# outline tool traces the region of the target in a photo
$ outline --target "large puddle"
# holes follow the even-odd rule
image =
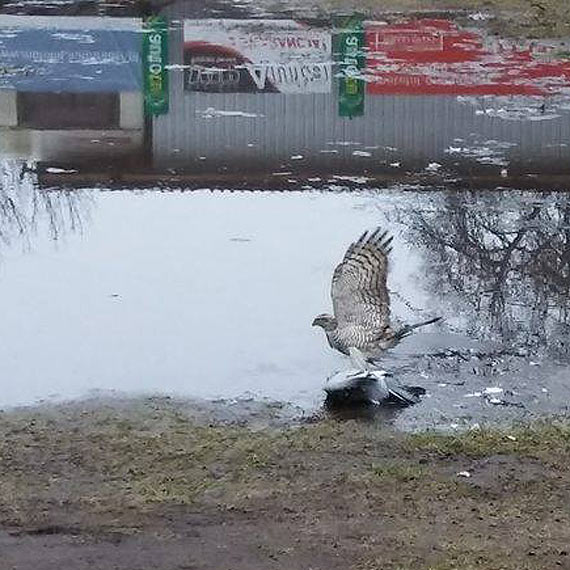
[[[384,227],[395,236],[389,278],[393,315],[408,322],[440,314],[445,320],[404,341],[387,355],[383,365],[407,383],[423,384],[429,391],[422,404],[406,412],[399,421],[458,424],[548,411],[564,412],[570,395],[569,370],[570,202],[565,194],[542,195],[512,191],[491,193],[417,192],[395,188],[346,192],[127,192],[38,190],[28,172],[12,194],[3,197],[2,224],[6,244],[2,247],[1,359],[5,381],[2,405],[25,403],[42,398],[80,396],[95,390],[120,390],[138,393],[170,393],[211,398],[249,396],[290,401],[307,409],[321,405],[323,379],[346,364],[345,358],[329,349],[320,330],[310,327],[313,316],[330,308],[329,289],[332,270],[348,244],[365,228]]]
[[[396,424],[407,429],[435,426],[452,428],[566,412],[570,394],[570,142],[570,60],[562,39],[514,40],[488,35],[481,21],[392,17],[380,22],[351,18],[306,22],[274,16],[254,19],[241,7],[212,3],[211,10],[191,17],[174,2],[156,19],[116,9],[120,17],[58,15],[65,9],[8,3],[0,20],[0,358],[2,384],[0,407],[114,391],[230,399],[248,397],[292,402],[310,413],[322,405],[324,378],[347,363],[311,324],[314,315],[330,310],[329,288],[332,272],[350,242],[366,230],[381,226],[395,236],[388,281],[394,317],[410,322],[442,315],[443,321],[420,331],[387,353],[382,365],[405,383],[423,385],[428,393],[420,404],[397,415]]]

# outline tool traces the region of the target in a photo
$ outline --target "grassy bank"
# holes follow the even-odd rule
[[[393,0],[389,3],[378,0],[317,0],[309,4],[303,0],[281,0],[278,4],[281,10],[286,9],[302,13],[309,11],[331,14],[340,12],[359,11],[370,17],[384,17],[388,15],[395,16],[399,13],[415,12],[428,17],[451,11],[455,11],[460,22],[472,25],[483,22],[492,31],[504,36],[523,38],[570,37],[570,3],[565,0],[487,0],[483,2],[475,0]],[[469,15],[476,13],[486,15],[485,20],[469,18]],[[267,2],[268,9],[277,4],[274,2]]]
[[[15,541],[61,537],[103,547],[108,542],[127,545],[132,541],[156,540],[157,534],[173,548],[190,548],[194,540],[211,547],[192,568],[319,568],[400,569],[503,568],[508,569],[570,567],[570,468],[570,425],[546,423],[504,431],[481,430],[450,436],[427,433],[411,435],[395,434],[376,425],[328,421],[277,430],[218,425],[198,425],[173,407],[151,404],[121,411],[107,407],[43,412],[37,410],[0,414],[0,524]],[[163,562],[160,569],[182,568]]]

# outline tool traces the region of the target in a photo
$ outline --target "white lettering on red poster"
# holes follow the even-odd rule
[[[570,57],[555,43],[533,41],[517,42],[492,37],[479,30],[465,30],[446,20],[425,19],[398,24],[367,23],[366,30],[368,94],[512,95],[547,95],[570,92]]]

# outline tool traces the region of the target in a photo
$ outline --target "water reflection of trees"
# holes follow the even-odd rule
[[[460,309],[471,332],[481,336],[499,339],[509,344],[548,348],[549,352],[568,353],[566,340],[570,335],[570,197],[564,194],[552,195],[450,193],[435,198],[431,208],[422,208],[404,214],[411,242],[423,249],[427,260],[427,273],[430,287],[443,301],[448,300],[455,305],[452,310]]]
[[[34,169],[24,162],[16,160],[1,160],[0,165],[0,254],[2,248],[20,242],[26,247],[30,247],[35,237],[46,235],[53,240],[60,240],[66,233],[80,231],[89,216],[91,202],[89,196],[82,191],[61,189],[53,190],[39,190]]]

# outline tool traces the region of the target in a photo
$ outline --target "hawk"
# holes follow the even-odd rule
[[[439,321],[441,317],[434,318],[416,324],[393,327],[390,321],[390,302],[387,284],[388,256],[391,250],[392,237],[379,228],[371,233],[366,232],[355,242],[349,246],[342,261],[333,272],[331,293],[334,315],[321,314],[316,317],[312,324],[323,328],[331,347],[349,356],[351,347],[358,349],[366,360],[372,362],[378,359],[385,350],[393,347],[419,327]]]

